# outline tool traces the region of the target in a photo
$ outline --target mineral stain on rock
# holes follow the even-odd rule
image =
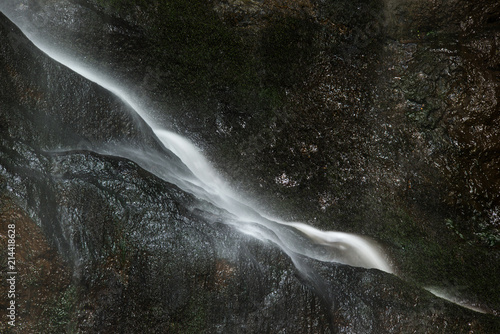
[[[15,262],[17,272],[16,279],[15,300],[17,310],[15,332],[63,332],[72,327],[73,312],[76,305],[77,288],[72,285],[70,268],[54,248],[49,243],[41,230],[14,201],[2,194],[0,213],[1,228],[0,235],[0,245],[5,251],[7,247],[7,227],[12,224],[15,226],[16,236]],[[2,252],[1,265],[2,273],[10,272],[7,267],[7,261],[6,252]],[[6,321],[2,321],[0,329],[5,333],[14,332],[12,327]],[[8,288],[4,278],[0,288],[2,296],[8,297]],[[7,310],[7,304],[10,300],[2,298],[1,306],[3,310]]]

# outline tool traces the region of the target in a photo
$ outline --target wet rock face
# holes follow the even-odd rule
[[[498,123],[498,65],[500,61],[498,53],[493,50],[498,42],[499,27],[498,22],[498,4],[493,2],[484,2],[463,6],[458,2],[450,4],[456,8],[455,13],[439,21],[432,18],[438,11],[428,15],[428,23],[424,24],[424,17],[415,19],[411,24],[404,26],[412,29],[400,32],[399,38],[406,43],[394,48],[404,49],[404,53],[399,54],[400,62],[392,68],[394,76],[391,81],[397,94],[401,94],[407,116],[432,146],[447,150],[446,154],[439,154],[441,162],[449,171],[454,170],[448,176],[451,189],[449,199],[456,206],[467,207],[479,214],[488,212],[498,207],[497,189],[498,173],[490,168],[496,158],[490,152],[497,151]],[[444,5],[438,2],[432,9]],[[417,1],[408,8],[419,5]],[[466,174],[466,169],[472,169]]]
[[[459,295],[487,309],[497,310],[500,300],[493,278],[498,276],[498,114],[498,26],[496,2],[360,1],[215,1],[115,2],[99,1],[25,1],[21,4],[5,3],[14,18],[28,18],[31,28],[55,39],[102,71],[112,72],[155,111],[158,122],[194,138],[226,176],[240,189],[289,219],[307,221],[319,227],[367,234],[382,241],[393,257],[400,276],[419,285],[433,285],[458,290]],[[168,155],[152,136],[150,129],[113,96],[39,54],[9,22],[2,17],[0,52],[0,139],[0,179],[3,195],[12,199],[37,223],[52,248],[61,254],[74,278],[71,284],[65,274],[60,276],[63,293],[52,296],[65,307],[48,307],[49,318],[31,319],[36,326],[56,332],[73,327],[83,332],[290,332],[395,333],[404,332],[495,333],[499,319],[458,308],[390,275],[370,270],[303,261],[309,275],[298,271],[288,258],[273,246],[248,239],[220,222],[224,213],[145,171],[129,160],[93,153],[103,146],[145,148]],[[180,168],[172,156],[172,168]]]
[[[57,155],[52,158],[51,174],[55,180],[55,199],[62,232],[53,234],[53,240],[61,236],[70,243],[66,255],[75,257],[76,273],[85,289],[79,297],[76,308],[79,312],[86,311],[83,319],[78,320],[78,326],[88,332],[135,332],[139,331],[212,332],[219,326],[225,331],[241,331],[244,326],[255,332],[281,326],[299,332],[305,325],[303,304],[318,303],[312,293],[307,293],[295,277],[289,260],[274,248],[262,245],[242,237],[223,224],[204,220],[202,211],[190,209],[203,206],[190,196],[139,169],[132,162],[79,153],[69,155]],[[320,321],[319,327],[329,326],[322,311],[305,317],[311,322]],[[277,323],[265,321],[266,317],[282,314],[286,305],[287,311]],[[247,325],[244,319],[252,315],[256,318]],[[90,291],[88,296],[83,295],[84,291]]]
[[[491,18],[493,13],[498,13],[498,4],[484,3],[481,8],[465,14],[466,9],[456,10],[462,17],[453,15],[433,27],[429,28],[429,22],[413,21],[412,31],[400,29],[397,42],[389,43],[386,56],[389,60],[385,80],[391,84],[393,105],[413,134],[409,141],[415,150],[411,156],[414,163],[410,206],[428,219],[420,225],[429,231],[423,235],[433,238],[434,233],[441,230],[452,232],[459,241],[459,247],[468,251],[458,252],[475,263],[473,254],[485,260],[490,256],[496,256],[495,246],[498,242],[498,170],[490,167],[496,163],[497,155],[491,152],[497,152],[498,112],[498,77],[497,73],[498,55],[489,48],[498,41],[498,24]],[[469,275],[469,280],[477,282],[488,281],[488,274]],[[433,280],[443,273],[435,266],[434,274],[426,275]],[[442,215],[433,219],[427,215],[433,211]],[[440,184],[438,189],[429,189],[428,184]],[[441,243],[444,238],[441,234],[436,240]],[[497,272],[496,264],[491,271]],[[459,276],[443,274],[449,277]],[[426,194],[433,194],[431,199]],[[471,244],[476,247],[468,249]],[[425,30],[418,25],[426,26]]]
[[[72,149],[71,145],[83,139],[88,142],[87,149],[92,149],[116,141],[123,145],[143,145],[154,151],[158,145],[147,131],[137,133],[107,130],[120,121],[120,114],[109,125],[89,117],[84,121],[95,125],[91,132],[84,128],[72,128],[73,119],[78,113],[101,114],[109,111],[105,102],[117,100],[99,89],[103,104],[63,110],[56,114],[47,113],[45,106],[55,107],[51,97],[60,94],[62,100],[79,92],[82,100],[94,98],[93,85],[58,65],[37,51],[3,15],[0,36],[2,41],[1,70],[17,76],[2,76],[1,88],[11,98],[2,100],[1,116],[3,120],[0,179],[2,186],[1,235],[2,247],[6,248],[6,225],[15,224],[19,239],[18,259],[22,282],[19,286],[18,326],[13,328],[2,326],[2,331],[16,333],[35,331],[58,333],[66,331],[135,333],[140,332],[214,332],[218,330],[233,332],[262,332],[286,329],[296,332],[305,332],[308,328],[325,330],[329,328],[327,308],[322,306],[317,296],[297,280],[295,270],[287,257],[273,246],[250,240],[220,222],[224,213],[145,171],[129,160],[96,154],[90,151]],[[68,76],[80,82],[69,86],[34,85],[33,79],[60,78],[63,83]],[[21,89],[28,86],[42,91],[39,104],[15,94]],[[129,118],[118,130],[135,129],[142,124],[133,118]],[[24,63],[30,64],[32,71],[43,69],[45,73],[35,78],[23,70]],[[12,39],[23,42],[23,57],[19,57],[19,49],[10,48]],[[50,274],[53,290],[40,290],[39,286],[48,280]],[[50,140],[36,133],[42,126],[50,135]],[[6,255],[2,252],[2,273],[6,267]],[[127,115],[122,103],[117,103],[117,109]],[[39,303],[30,307],[29,299],[34,290],[33,301]],[[67,151],[49,151],[62,145]],[[216,214],[218,218],[210,221],[205,218]],[[31,256],[43,257],[42,264]]]
[[[55,62],[39,52],[34,52],[33,47],[25,37],[18,34],[11,25],[2,22],[2,37],[6,42],[1,46],[2,60],[2,76],[9,89],[3,90],[1,102],[5,109],[17,109],[18,113],[2,113],[2,126],[9,131],[9,138],[21,140],[28,143],[37,142],[41,148],[51,150],[69,148],[95,148],[102,145],[125,143],[128,138],[133,138],[137,145],[146,144],[160,146],[151,139],[151,130],[130,110],[117,98],[109,95],[103,88],[86,80]],[[102,129],[96,129],[93,124],[102,123]],[[55,78],[50,76],[52,72],[59,73]],[[32,59],[33,63],[28,63],[25,59]]]
[[[45,317],[53,317],[57,314],[63,317],[67,316],[71,311],[72,298],[75,291],[71,284],[71,274],[61,257],[55,249],[50,247],[49,242],[40,229],[13,200],[2,194],[0,214],[1,228],[0,226],[1,246],[7,250],[8,230],[8,225],[14,225],[17,236],[23,236],[16,241],[16,267],[18,274],[16,278],[16,298],[18,326],[23,328],[17,332],[25,331],[42,332],[65,332],[64,326],[52,321],[41,324],[39,319]],[[7,254],[3,252],[0,258],[2,273],[8,272]],[[0,330],[4,333],[14,333],[6,321],[3,321],[0,325]],[[8,296],[10,287],[2,282],[0,290],[3,296]],[[1,307],[5,309],[9,306],[7,298],[2,298]]]
[[[469,311],[440,299],[436,299],[430,294],[417,294],[406,286],[400,285],[401,281],[394,276],[381,278],[380,273],[358,271],[354,268],[343,268],[336,266],[323,266],[317,270],[326,280],[326,284],[322,286],[322,293],[333,300],[332,319],[335,324],[344,324],[339,326],[338,333],[404,333],[413,331],[419,333],[447,331],[453,332],[482,331],[494,331],[495,322],[494,318],[469,316]],[[400,307],[407,303],[413,303],[410,308]]]

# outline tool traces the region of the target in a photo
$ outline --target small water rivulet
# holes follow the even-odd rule
[[[155,175],[208,202],[226,211],[229,217],[221,220],[242,232],[264,241],[276,244],[302,269],[298,257],[304,256],[323,261],[337,262],[354,266],[379,269],[391,273],[393,271],[386,256],[378,245],[369,239],[357,235],[331,231],[325,232],[302,223],[281,221],[275,218],[267,217],[249,204],[247,200],[236,195],[217,174],[196,147],[185,138],[164,129],[156,124],[139,99],[133,98],[133,93],[115,83],[110,77],[99,73],[66,55],[25,30],[26,35],[36,46],[50,57],[75,72],[113,93],[132,109],[150,126],[157,138],[166,148],[164,157],[156,152],[121,146],[104,146],[98,149],[93,148],[98,153],[123,157],[131,160]],[[186,165],[179,167],[181,172],[166,168],[168,150],[175,154]]]

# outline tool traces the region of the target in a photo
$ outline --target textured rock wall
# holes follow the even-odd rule
[[[103,145],[125,144],[165,152],[142,122],[134,117],[117,99],[44,57],[3,17],[2,22],[0,124],[2,136],[1,160],[3,203],[16,202],[41,229],[50,246],[61,254],[74,278],[71,284],[62,272],[57,284],[66,292],[41,298],[41,317],[24,309],[25,328],[47,328],[51,331],[119,332],[344,332],[351,333],[410,332],[496,332],[498,318],[469,312],[434,297],[417,286],[441,286],[490,311],[497,312],[500,301],[495,280],[499,273],[498,248],[498,4],[494,1],[373,1],[296,2],[270,1],[159,2],[89,1],[25,1],[4,3],[2,9],[33,33],[48,36],[71,53],[125,84],[130,94],[142,97],[160,123],[195,140],[233,185],[270,211],[290,220],[301,220],[319,227],[366,234],[380,240],[393,258],[399,275],[414,285],[375,271],[311,263],[315,276],[302,275],[278,249],[245,238],[209,216],[224,214],[146,172],[128,160],[90,153]],[[65,148],[80,150],[55,154],[46,151]],[[14,219],[7,209],[4,222]],[[35,280],[27,291],[41,283]],[[49,275],[42,272],[40,282]]]

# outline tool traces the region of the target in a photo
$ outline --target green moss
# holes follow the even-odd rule
[[[480,232],[476,233],[476,237],[480,240],[480,242],[491,247],[495,247],[499,245],[500,243],[500,234],[497,232],[488,231],[484,232]]]
[[[445,225],[451,230],[458,236],[462,239],[465,239],[463,234],[459,231],[455,225],[453,220],[451,219],[446,219],[445,221]]]
[[[40,333],[77,333],[77,327],[75,319],[75,312],[78,300],[78,295],[77,288],[71,284],[63,291],[55,295],[53,299],[45,308],[43,314],[44,321],[40,324],[38,329]]]
[[[205,296],[207,293],[201,290],[192,295],[189,302],[185,308],[183,308],[179,315],[179,318],[174,320],[170,325],[170,331],[176,333],[190,334],[194,334],[206,332],[207,317],[206,307],[207,301]]]

